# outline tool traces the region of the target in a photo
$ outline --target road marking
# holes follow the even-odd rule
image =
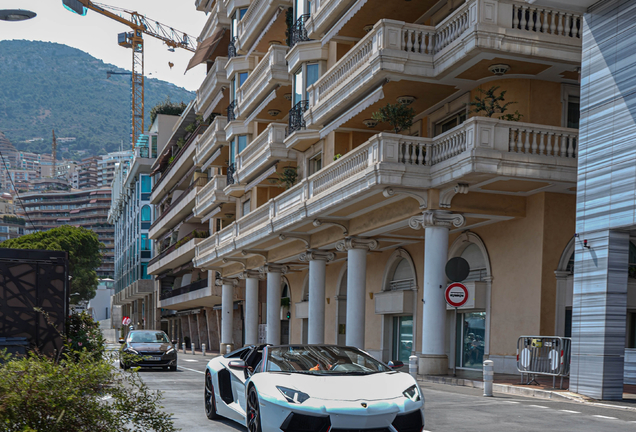
[[[599,415],[593,415],[593,417],[605,419],[610,419],[615,420],[618,418],[614,417]]]
[[[183,359],[184,361],[189,362],[198,362],[198,360],[188,359]]]
[[[550,407],[545,406],[535,405],[528,405],[529,407],[542,408],[547,409]]]
[[[574,414],[580,414],[580,412],[571,410],[559,410],[562,412]]]
[[[198,373],[205,374],[205,372],[192,369],[183,367],[184,366],[178,366],[179,369],[182,369]]]
[[[502,401],[502,402],[514,404],[518,404],[520,402],[514,401]]]

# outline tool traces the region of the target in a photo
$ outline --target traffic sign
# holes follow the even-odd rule
[[[126,316],[124,317],[123,317],[122,321],[122,325],[128,325],[132,322],[131,321],[130,317]]]
[[[445,272],[448,278],[453,282],[461,282],[465,280],[468,276],[470,272],[470,265],[464,258],[460,257],[455,257],[450,259],[447,263],[445,267]]]
[[[457,308],[462,306],[468,301],[469,295],[468,289],[462,283],[456,282],[451,284],[446,288],[445,295],[446,302],[451,306]]]

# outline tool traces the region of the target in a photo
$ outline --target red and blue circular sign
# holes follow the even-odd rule
[[[458,308],[464,305],[468,300],[469,294],[468,290],[464,284],[456,282],[451,284],[446,288],[445,295],[446,302],[452,307]]]

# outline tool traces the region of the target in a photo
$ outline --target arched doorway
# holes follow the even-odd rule
[[[414,263],[410,255],[406,250],[399,248],[390,256],[386,266],[383,282],[383,291],[378,296],[386,303],[405,305],[397,309],[391,308],[389,312],[383,313],[383,325],[382,354],[383,360],[399,360],[407,363],[411,354],[415,353],[415,346],[416,328],[414,323],[417,307],[417,280]],[[405,296],[413,301],[404,301]],[[388,298],[395,298],[394,302]],[[378,304],[376,299],[376,307]]]
[[[468,276],[462,283],[468,288],[470,295],[474,298],[474,302],[469,306],[459,309],[455,318],[454,311],[449,311],[448,315],[451,322],[448,337],[451,343],[450,358],[450,365],[454,363],[457,368],[474,369],[482,369],[484,357],[489,356],[490,329],[490,309],[491,275],[489,258],[485,245],[479,236],[470,232],[466,232],[458,237],[449,249],[449,258],[462,257],[467,261],[470,267],[470,272]]]
[[[346,328],[347,306],[347,264],[345,263],[341,269],[339,281],[339,286],[335,297],[336,303],[336,344],[339,346],[346,346]]]

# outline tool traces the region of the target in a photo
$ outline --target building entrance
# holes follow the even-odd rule
[[[407,364],[412,351],[413,343],[413,315],[407,316],[397,316],[393,317],[393,330],[394,332],[393,337],[394,345],[391,360],[399,360]]]
[[[483,363],[485,340],[485,334],[486,312],[467,312],[467,313],[457,313],[456,338],[456,354],[455,356],[456,366],[460,368],[470,368],[481,369]]]

